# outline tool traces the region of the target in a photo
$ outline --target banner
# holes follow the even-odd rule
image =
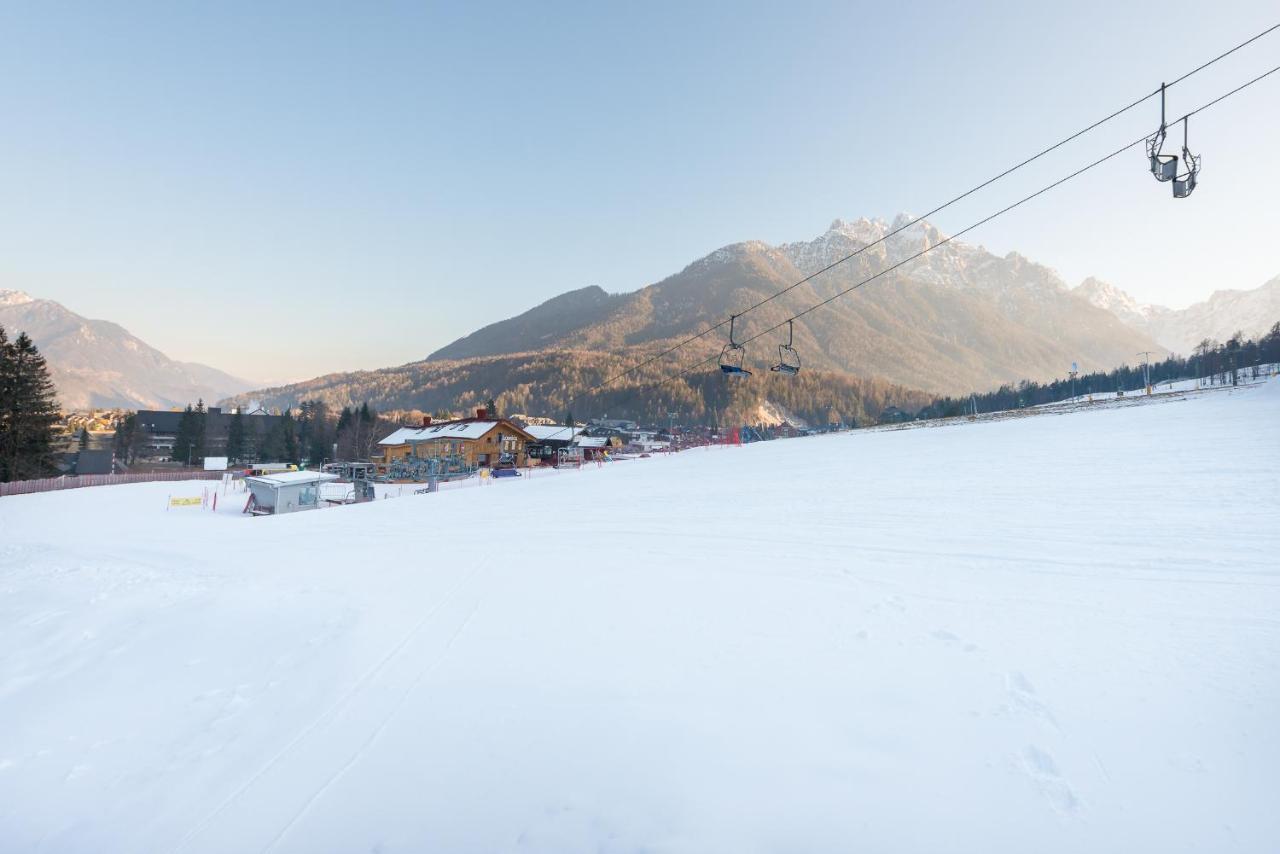
[[[198,496],[196,497],[170,497],[170,506],[199,506],[203,504],[204,499]]]

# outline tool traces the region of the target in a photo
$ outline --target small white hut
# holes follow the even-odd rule
[[[304,510],[315,509],[321,506],[320,484],[338,479],[338,474],[308,471],[300,471],[250,477],[244,479],[253,494],[244,512],[261,515],[288,513]]]

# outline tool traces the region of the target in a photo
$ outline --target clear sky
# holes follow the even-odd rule
[[[661,279],[721,245],[751,238],[775,243],[815,237],[835,218],[919,213],[1280,20],[1275,1],[1202,3],[737,3],[4,3],[0,14],[0,284],[59,301],[81,314],[114,320],[176,359],[200,361],[256,379],[298,379],[333,370],[382,367],[417,359],[459,336],[577,286],[627,292]],[[1096,274],[1147,301],[1182,307],[1220,288],[1253,288],[1280,272],[1275,164],[1280,144],[1280,74],[1194,119],[1191,142],[1205,157],[1201,185],[1192,199],[1175,204],[1135,152],[970,235],[995,252],[1017,251],[1058,269],[1071,284]],[[1156,123],[1155,102],[935,219],[952,232],[1147,130]],[[1170,110],[1179,114],[1280,62],[1280,31],[1172,90]]]

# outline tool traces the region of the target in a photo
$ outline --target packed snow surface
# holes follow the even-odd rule
[[[852,433],[709,450],[275,518],[163,506],[183,485],[147,484],[0,498],[0,850],[77,852],[636,851],[1274,852],[1280,763],[1280,379],[1256,388],[1175,395],[1016,418]]]

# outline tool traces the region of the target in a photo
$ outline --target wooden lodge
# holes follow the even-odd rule
[[[431,417],[424,417],[422,427],[403,427],[378,442],[382,463],[389,466],[393,461],[410,457],[458,457],[470,468],[493,467],[505,458],[519,467],[526,465],[528,460],[527,448],[536,441],[525,429],[507,419],[490,417],[486,409],[480,408],[472,418],[432,423]]]

